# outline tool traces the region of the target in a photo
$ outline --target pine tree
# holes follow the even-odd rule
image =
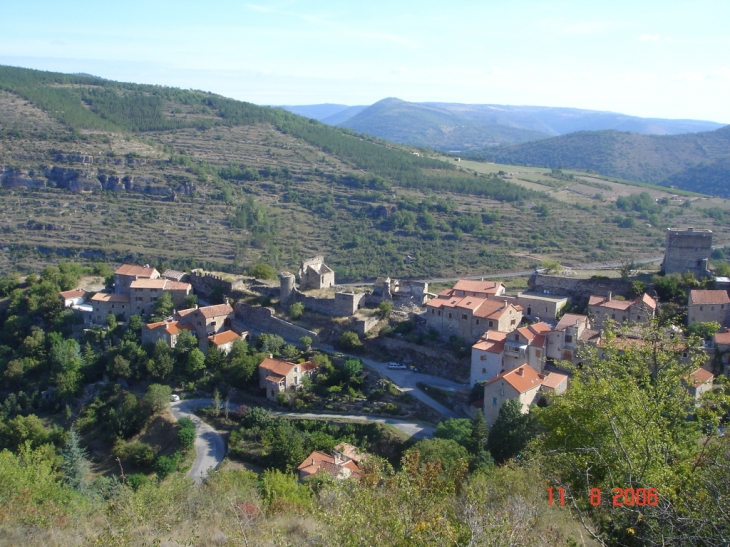
[[[89,471],[89,464],[86,450],[80,446],[79,437],[75,429],[71,428],[68,438],[61,452],[62,463],[60,467],[63,474],[63,478],[64,482],[74,489],[80,491],[85,490],[87,476]]]

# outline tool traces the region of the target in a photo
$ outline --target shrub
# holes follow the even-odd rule
[[[154,469],[159,479],[161,480],[177,470],[178,464],[181,458],[180,452],[176,452],[171,456],[160,456],[155,463]]]

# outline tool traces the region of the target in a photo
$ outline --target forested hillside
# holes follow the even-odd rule
[[[513,164],[591,170],[604,175],[665,185],[673,185],[686,190],[725,196],[730,195],[730,185],[710,181],[706,189],[704,180],[693,171],[680,175],[683,171],[694,168],[700,164],[709,164],[730,154],[730,125],[714,131],[681,135],[655,136],[613,131],[578,132],[539,141],[495,149],[484,149],[471,155],[485,160]],[[724,161],[709,169],[722,179]]]

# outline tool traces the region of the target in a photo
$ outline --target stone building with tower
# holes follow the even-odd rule
[[[712,230],[696,229],[691,227],[686,229],[669,228],[667,232],[665,256],[662,266],[663,271],[667,274],[677,273],[682,274],[688,271],[694,274],[696,278],[710,277],[709,266],[709,259],[712,252]]]
[[[304,291],[314,289],[314,290],[334,287],[335,283],[335,272],[325,264],[323,256],[319,256],[302,261],[298,274],[300,281],[300,290]]]

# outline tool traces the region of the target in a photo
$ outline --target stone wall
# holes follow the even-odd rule
[[[356,317],[354,323],[353,330],[359,334],[357,335],[364,336],[374,328],[375,328],[380,321],[380,317],[374,316],[372,317]]]
[[[239,301],[234,308],[236,319],[245,325],[255,332],[262,333],[276,334],[291,342],[297,342],[302,336],[309,336],[313,340],[317,340],[317,334],[313,332],[283,320],[274,316],[274,310],[270,308],[257,306],[253,306]]]
[[[708,269],[708,261],[712,252],[712,231],[701,229],[687,228],[686,230],[669,228],[666,235],[666,248],[664,261],[662,267],[666,274],[691,272],[698,278],[707,277],[711,275]]]
[[[598,295],[607,296],[610,292],[614,295],[628,295],[630,288],[630,282],[617,279],[584,279],[547,275],[536,272],[530,278],[528,282],[530,289],[541,293],[548,291],[546,294],[555,295],[567,295],[576,298],[581,298],[586,299],[591,295]]]
[[[226,280],[221,277],[202,270],[191,270],[190,275],[190,281],[197,294],[201,294],[205,296],[209,296],[213,288],[220,285],[223,294],[230,295],[234,289],[234,283]]]
[[[306,295],[295,288],[290,294],[289,303],[298,302],[302,303],[306,309],[325,315],[337,317],[347,317],[353,315],[361,306],[365,293],[355,293],[337,292],[334,299],[328,298],[320,298]]]
[[[420,371],[457,381],[467,382],[470,374],[470,358],[460,359],[456,357],[449,351],[442,348],[433,348],[419,345],[395,338],[379,338],[380,343],[389,353],[392,360],[418,367]]]

